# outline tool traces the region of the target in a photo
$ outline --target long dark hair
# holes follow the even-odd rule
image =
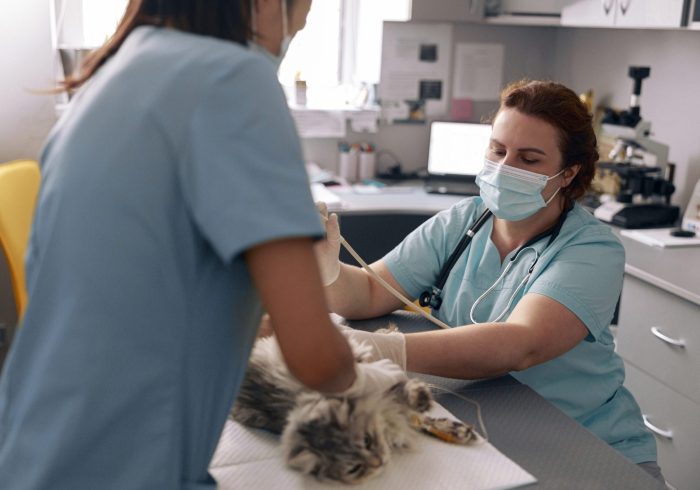
[[[139,26],[147,25],[167,27],[183,31],[232,41],[245,45],[252,35],[250,8],[250,0],[129,0],[125,13],[115,32],[105,44],[90,54],[85,60],[77,76],[69,76],[60,84],[63,91],[73,92],[86,82],[108,59],[116,53],[130,33]]]

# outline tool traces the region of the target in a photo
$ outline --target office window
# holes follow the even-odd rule
[[[124,13],[128,0],[50,0],[51,30],[54,44],[62,48],[73,49],[93,49],[100,46],[112,35]]]
[[[351,96],[352,88],[364,83],[373,85],[379,81],[382,34],[382,24],[384,20],[402,21],[410,19],[411,0],[316,0],[312,5],[305,29],[296,36],[291,45],[288,53],[280,68],[279,76],[281,84],[292,88],[296,75],[302,76],[309,88],[309,104],[314,105],[341,105],[346,97]]]
[[[355,0],[358,5],[356,32],[356,37],[354,41],[355,50],[354,71],[352,81],[356,82],[379,83],[382,36],[382,21],[405,21],[410,19],[411,0]]]
[[[341,26],[342,0],[318,0],[313,3],[307,19],[306,27],[296,35],[280,67],[279,74],[280,83],[289,86],[293,84],[298,73],[308,83],[309,87],[322,87],[337,86],[339,82],[341,41]]]
[[[89,47],[99,47],[113,34],[126,9],[128,0],[82,0],[83,34],[84,46]]]

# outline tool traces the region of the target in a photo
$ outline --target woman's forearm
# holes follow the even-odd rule
[[[406,352],[407,370],[426,374],[465,379],[473,379],[493,377],[524,369],[529,366],[529,360],[533,358],[529,335],[526,327],[510,323],[488,323],[490,324],[468,325],[447,330],[424,332],[406,335]]]
[[[331,311],[349,319],[361,319],[371,317],[371,288],[368,274],[361,268],[345,264],[341,264],[338,279],[333,283],[325,288],[326,300]]]
[[[348,319],[367,319],[387,314],[402,306],[402,302],[396,298],[384,288],[380,282],[363,269],[346,264],[341,264],[340,274],[337,280],[325,289],[327,303],[332,311]],[[371,270],[396,291],[405,296],[405,292],[393,277],[383,260],[379,260],[370,265]]]

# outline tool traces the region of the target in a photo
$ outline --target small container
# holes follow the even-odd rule
[[[375,178],[376,170],[376,157],[375,153],[370,151],[360,153],[359,162],[358,176],[360,181],[371,179]]]
[[[302,80],[296,80],[295,83],[295,102],[297,106],[307,106],[307,88],[306,81]]]
[[[358,152],[353,149],[348,151],[341,151],[339,154],[339,176],[351,183],[357,181],[358,175]]]

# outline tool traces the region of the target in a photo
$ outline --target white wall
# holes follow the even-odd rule
[[[553,76],[554,69],[552,65],[555,54],[556,29],[547,27],[494,26],[465,23],[455,23],[453,29],[453,39],[455,43],[461,42],[502,43],[505,48],[504,82],[527,77],[536,78]],[[397,124],[390,126],[380,126],[378,133],[374,134],[349,133],[343,140],[353,143],[363,141],[375,143],[378,150],[389,150],[401,160],[404,171],[409,172],[426,167],[428,154],[429,125]],[[305,157],[332,171],[337,171],[337,139],[308,139],[303,142]],[[483,116],[490,115],[497,107],[497,101],[487,101],[474,103],[472,121],[479,122]],[[385,170],[392,164],[392,157],[381,157],[380,170]],[[447,85],[452,86],[451,79]]]
[[[52,60],[49,13],[49,0],[0,0],[0,97],[0,162],[21,158],[37,158],[43,142],[55,120],[53,96],[32,93],[32,91],[48,89],[52,87]]]

